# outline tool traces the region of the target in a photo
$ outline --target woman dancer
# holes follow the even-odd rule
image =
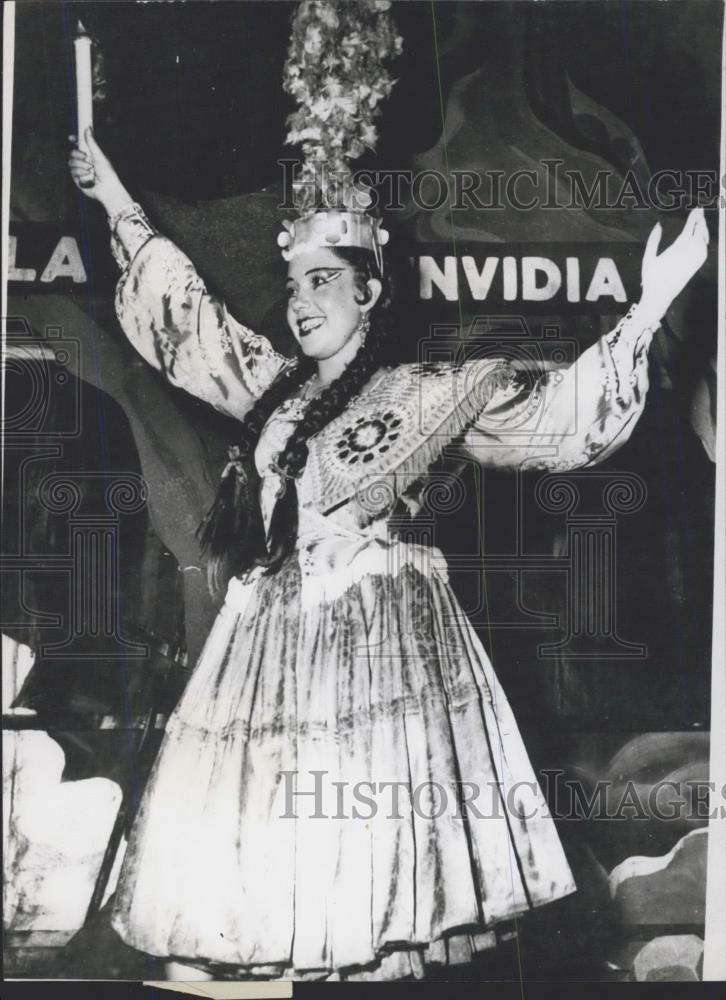
[[[288,322],[298,355],[289,360],[239,323],[210,295],[185,254],[153,229],[88,130],[89,156],[75,148],[69,161],[74,182],[108,212],[114,254],[122,271],[115,302],[120,323],[135,348],[171,381],[241,421],[215,506],[201,532],[217,571],[231,576],[225,602],[168,728],[131,834],[114,904],[113,925],[133,948],[209,970],[264,977],[391,978],[424,974],[427,967],[493,945],[495,924],[573,892],[576,887],[512,714],[484,649],[449,587],[441,552],[407,541],[390,529],[401,510],[420,511],[426,472],[451,442],[485,465],[569,469],[597,464],[628,439],[645,404],[648,346],[665,310],[705,259],[708,236],[702,210],[692,212],[676,242],[659,255],[657,226],[644,249],[641,301],[567,371],[550,373],[528,387],[503,359],[390,367],[385,364],[387,295],[378,222],[343,206],[310,213],[286,229],[280,240],[288,266]]]

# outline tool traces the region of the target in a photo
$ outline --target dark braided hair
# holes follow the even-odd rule
[[[254,453],[266,422],[277,407],[315,372],[315,361],[301,356],[296,365],[285,370],[256,402],[242,421],[238,443],[229,450],[230,462],[221,481],[214,504],[197,531],[202,550],[209,554],[208,575],[211,590],[219,590],[226,577],[238,574],[255,565],[266,566],[270,572],[276,571],[293,551],[297,540],[298,522],[298,502],[296,480],[304,470],[308,456],[308,439],[316,434],[340,414],[386,360],[386,314],[390,305],[390,290],[384,281],[382,295],[369,312],[370,326],[364,343],[340,376],[309,402],[301,419],[277,458],[277,463],[284,476],[282,490],[275,504],[266,538],[259,501],[259,478],[254,461]],[[352,266],[360,305],[370,300],[371,294],[367,281],[373,278],[383,281],[373,254],[359,248],[335,248],[334,253]]]

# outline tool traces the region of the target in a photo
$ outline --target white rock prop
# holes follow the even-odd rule
[[[680,839],[670,852],[661,856],[635,856],[626,859],[614,868],[609,877],[611,897],[621,922],[625,924],[699,924],[705,920],[706,865],[708,829],[696,829]]]
[[[6,851],[4,857],[4,926],[7,931],[61,932],[69,937],[82,926],[102,860],[121,801],[121,788],[114,782],[102,777],[61,783],[65,758],[61,747],[43,731],[3,732],[3,790]]]
[[[697,935],[672,935],[656,937],[642,948],[635,957],[633,964],[633,973],[636,981],[700,981],[698,965],[703,953],[704,943]]]

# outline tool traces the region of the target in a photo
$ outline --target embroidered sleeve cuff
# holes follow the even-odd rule
[[[652,310],[642,303],[638,303],[631,306],[627,313],[613,330],[605,336],[605,341],[611,352],[616,365],[622,367],[631,364],[649,348],[654,332],[660,327],[661,319]]]
[[[122,271],[126,269],[139,251],[151,237],[158,233],[149,221],[140,205],[135,201],[108,219],[111,232],[111,249],[115,260]]]
[[[660,325],[663,317],[652,307],[647,302],[641,301],[632,306],[628,314],[632,321],[645,331],[652,332],[656,330]]]

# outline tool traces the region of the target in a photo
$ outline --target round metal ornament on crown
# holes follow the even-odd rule
[[[382,248],[389,240],[389,232],[382,228],[379,219],[360,211],[356,212],[332,208],[322,208],[292,221],[284,220],[283,230],[276,238],[284,259],[288,262],[299,253],[323,247],[355,247],[370,251],[374,254],[380,272],[383,272]]]

